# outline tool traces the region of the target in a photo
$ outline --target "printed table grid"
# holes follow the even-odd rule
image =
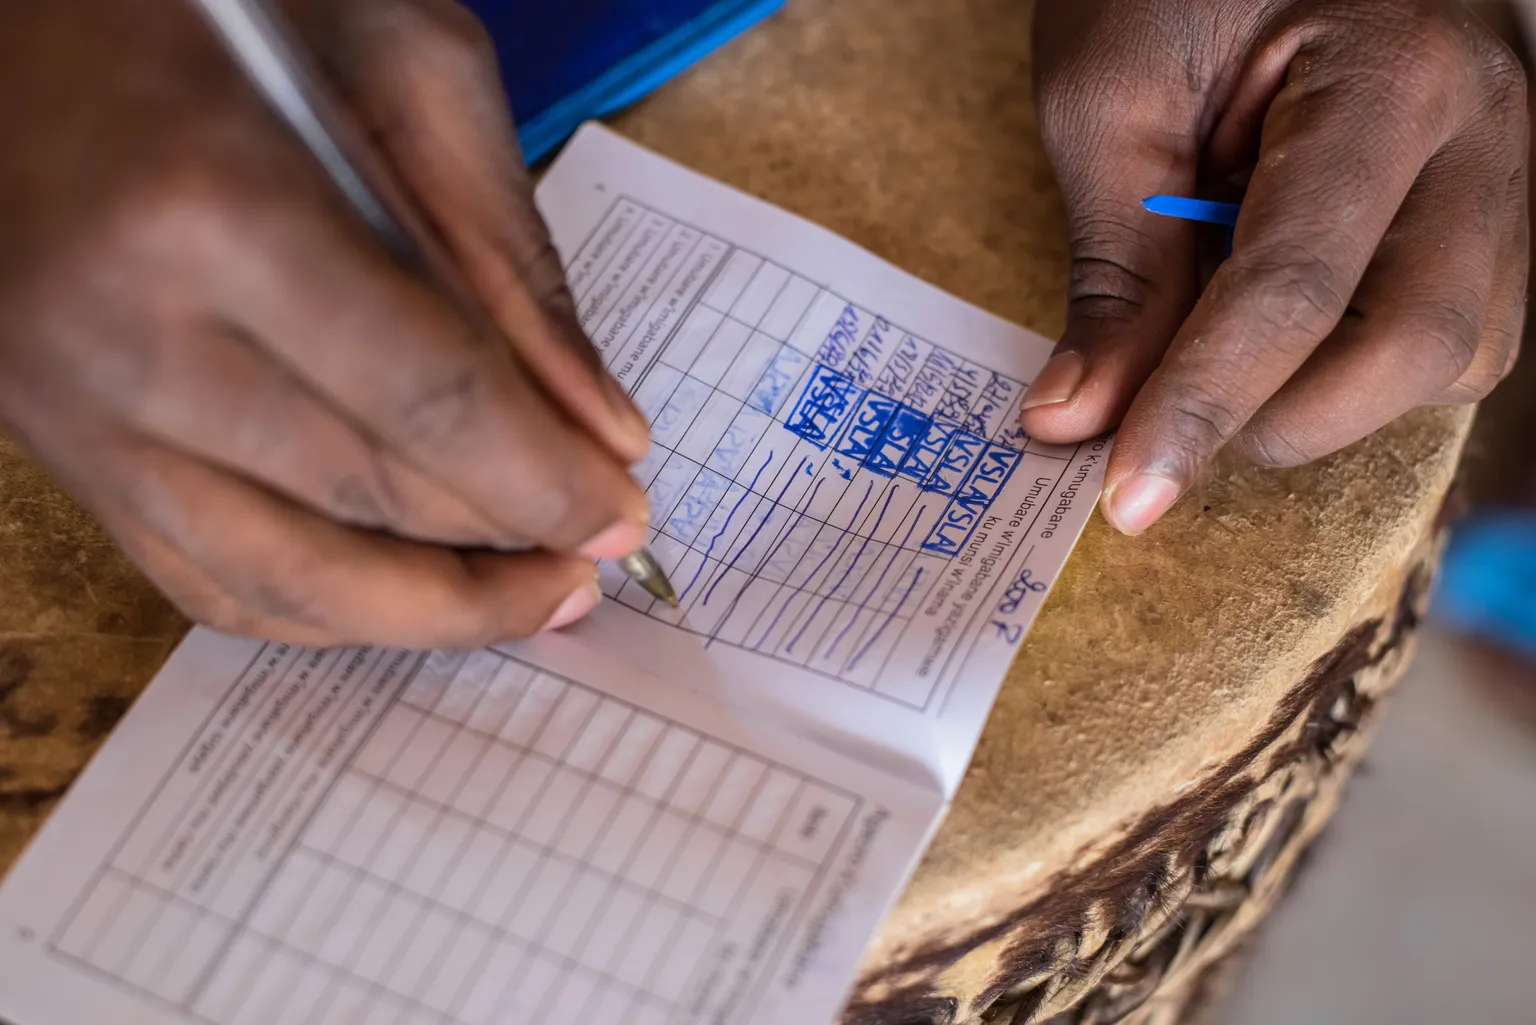
[[[860,812],[862,800],[827,783],[508,656],[488,651],[469,655],[429,654],[380,715],[242,915],[229,915],[183,886],[163,884],[118,863],[104,865],[51,944],[54,951],[211,1025],[564,1025],[603,1017],[659,1025],[684,1018],[684,1003],[732,931],[755,928],[771,897],[789,889],[799,895],[794,913],[775,939],[781,948]],[[327,707],[293,684],[302,665],[340,665],[345,657],[283,648],[268,661],[268,689],[311,711]]]
[[[957,503],[997,494],[1022,460],[1046,460],[1054,478],[1074,450],[1035,443],[1015,426],[1025,384],[980,367],[855,307],[836,294],[760,256],[624,197],[617,199],[572,261],[573,288],[582,322],[621,378],[638,364],[640,377],[631,390],[653,425],[653,450],[636,472],[653,500],[653,548],[678,587],[683,609],[671,610],[613,571],[604,576],[605,593],[644,614],[704,638],[762,654],[911,707],[926,708],[939,682],[883,691],[885,662],[966,537],[963,525],[946,534]],[[845,417],[823,437],[805,420],[803,396],[824,380],[860,396],[873,426],[860,435],[857,417]],[[963,371],[977,378],[974,390],[951,402]],[[927,354],[920,370],[910,357],[900,373],[892,369],[905,350]],[[927,434],[896,441],[898,424]],[[636,338],[654,355],[636,359]],[[986,476],[982,464],[990,458],[999,470]],[[951,377],[927,373],[937,361]]]

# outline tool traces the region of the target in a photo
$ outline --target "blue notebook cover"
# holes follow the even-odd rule
[[[782,7],[783,0],[467,0],[494,38],[508,95],[528,162],[536,162],[562,143],[582,122],[611,113],[638,100]]]

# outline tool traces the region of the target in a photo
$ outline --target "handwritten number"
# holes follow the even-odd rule
[[[1047,588],[1046,582],[1034,580],[1031,568],[1024,568],[1014,582],[1008,589],[998,607],[998,613],[1002,615],[1010,615],[1017,611],[1027,596],[1032,593],[1043,593]]]
[[[989,624],[997,630],[999,636],[1009,644],[1016,644],[1022,639],[1023,629],[1019,624],[1010,624],[997,621],[993,621]]]

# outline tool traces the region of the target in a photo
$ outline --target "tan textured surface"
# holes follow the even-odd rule
[[[1119,538],[1096,517],[1018,660],[952,814],[868,960],[871,970],[928,943],[956,938],[1019,906],[1084,844],[1111,840],[1116,825],[1168,799],[1250,738],[1290,687],[1370,608],[1378,581],[1394,575],[1436,514],[1454,472],[1470,415],[1465,410],[1422,411],[1342,455],[1310,468],[1276,474],[1226,464],[1163,524],[1142,539]],[[817,221],[948,290],[1048,335],[1060,329],[1067,265],[1062,214],[1035,130],[1029,83],[1027,6],[1010,0],[791,0],[786,13],[617,124],[623,132],[673,158]]]
[[[910,951],[963,936],[1047,888],[1054,874],[1247,742],[1310,663],[1334,645],[1421,540],[1453,472],[1467,422],[1464,412],[1422,412],[1320,467],[1267,474],[1226,465],[1164,525],[1138,541],[1115,537],[1096,519],[1018,661],[951,818],[870,956],[871,977]],[[1028,83],[1027,5],[1013,0],[791,0],[786,12],[617,123],[622,131],[674,158],[829,226],[941,287],[1049,335],[1059,330],[1067,269],[1062,218],[1034,130]],[[178,620],[109,550],[90,526],[8,448],[0,447],[0,869],[6,866],[125,698],[138,691],[181,628]]]
[[[1338,459],[1285,475],[1226,468],[1166,523],[1135,543],[1114,536],[1100,521],[1092,525],[1014,666],[954,807],[871,959],[872,967],[937,939],[950,940],[1022,905],[1081,849],[1111,844],[1124,824],[1180,795],[1256,735],[1291,688],[1358,621],[1390,614],[1402,589],[1405,558],[1425,538],[1455,467],[1463,418],[1441,414],[1402,423]]]

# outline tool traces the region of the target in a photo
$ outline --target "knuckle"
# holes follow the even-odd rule
[[[391,431],[406,445],[419,449],[440,448],[461,437],[470,429],[482,404],[486,375],[474,366],[451,367],[416,381],[399,396],[391,411]]]
[[[434,611],[431,642],[433,646],[458,650],[476,649],[501,641],[525,637],[535,632],[542,623],[534,623],[523,629],[508,631],[504,621],[509,618],[504,610],[494,608],[478,594],[466,575],[456,579],[440,580],[440,589],[428,603]]]
[[[1436,0],[1383,4],[1376,0],[1360,0],[1353,4],[1339,4],[1333,16],[1325,16],[1332,29],[1333,68],[1343,71],[1358,90],[1365,91],[1400,116],[1412,119],[1422,130],[1441,136],[1449,132],[1476,100],[1481,61],[1478,33],[1461,5]]]
[[[1204,388],[1185,390],[1174,396],[1168,407],[1164,420],[1163,441],[1164,458],[1171,458],[1176,468],[1191,474],[1208,458],[1222,448],[1241,428],[1245,420],[1234,401]]]
[[[528,525],[527,529],[540,539],[562,539],[574,544],[587,540],[584,527],[597,505],[578,502],[572,491],[572,480],[565,476],[539,470],[529,474],[523,502],[519,512]]]
[[[1240,432],[1234,442],[1246,458],[1261,466],[1272,468],[1284,468],[1305,465],[1315,457],[1300,441],[1284,428],[1269,424],[1251,424]]]
[[[1461,401],[1479,401],[1491,394],[1508,375],[1514,365],[1505,355],[1494,353],[1485,361],[1479,360],[1459,379],[1455,383],[1453,391]]]
[[[1501,109],[1516,109],[1523,116],[1527,106],[1527,77],[1523,62],[1499,35],[1484,25],[1475,17],[1464,22],[1471,28],[1470,51],[1484,94]]]
[[[167,597],[192,622],[219,632],[234,635],[243,635],[251,632],[255,620],[238,600],[224,592],[214,592],[200,589],[166,588],[162,585]]]
[[[1149,271],[1154,262],[1155,244],[1145,233],[1133,225],[1111,219],[1096,218],[1079,223],[1073,234],[1069,301],[1074,313],[1096,319],[1115,321],[1133,318],[1144,308],[1155,293],[1156,283]]]
[[[1409,357],[1429,380],[1441,386],[1457,381],[1473,366],[1482,342],[1483,330],[1482,315],[1471,311],[1480,309],[1474,300],[1444,299],[1428,303],[1404,317],[1404,343],[1409,349]]]
[[[1458,389],[1466,395],[1465,401],[1474,402],[1487,398],[1498,386],[1505,376],[1496,362],[1492,362],[1485,368],[1472,370],[1458,385]]]
[[[1250,253],[1223,270],[1220,294],[1231,294],[1265,326],[1286,331],[1299,331],[1308,335],[1322,334],[1333,327],[1347,311],[1351,291],[1335,263],[1316,255],[1307,245],[1270,245]]]
[[[399,523],[400,510],[397,497],[374,467],[369,471],[344,473],[331,483],[328,505],[342,522],[370,528],[379,528]]]
[[[452,62],[469,62],[472,66],[481,67],[495,62],[495,52],[493,40],[481,21],[467,5],[451,0],[430,0],[419,8],[421,23],[413,34],[413,46],[418,41],[435,49],[437,56]]]
[[[1399,38],[1390,72],[1397,83],[1407,85],[1411,94],[1446,111],[1465,101],[1468,84],[1475,81],[1480,62],[1477,32],[1469,27],[1469,19],[1448,4],[1433,4],[1412,12]]]
[[[280,567],[269,578],[248,581],[239,593],[246,614],[266,620],[283,622],[300,626],[316,628],[322,627],[326,620],[320,596],[306,590],[301,581],[305,579],[305,567]]]
[[[1524,121],[1528,116],[1528,78],[1523,62],[1501,41],[1493,39],[1490,52],[1484,62],[1484,75],[1488,94],[1498,109],[1509,113]]]
[[[138,171],[128,170],[118,181],[117,188],[99,225],[102,241],[109,250],[132,255],[143,261],[158,261],[177,253],[199,252],[226,221],[232,206],[227,185],[215,179],[206,165],[192,158]]]
[[[1438,5],[1419,13],[1410,36],[1412,43],[1410,51],[1420,65],[1438,81],[1455,81],[1466,76],[1468,70],[1477,68],[1478,31],[1469,27],[1472,19],[1466,19],[1463,12],[1445,5]]]

